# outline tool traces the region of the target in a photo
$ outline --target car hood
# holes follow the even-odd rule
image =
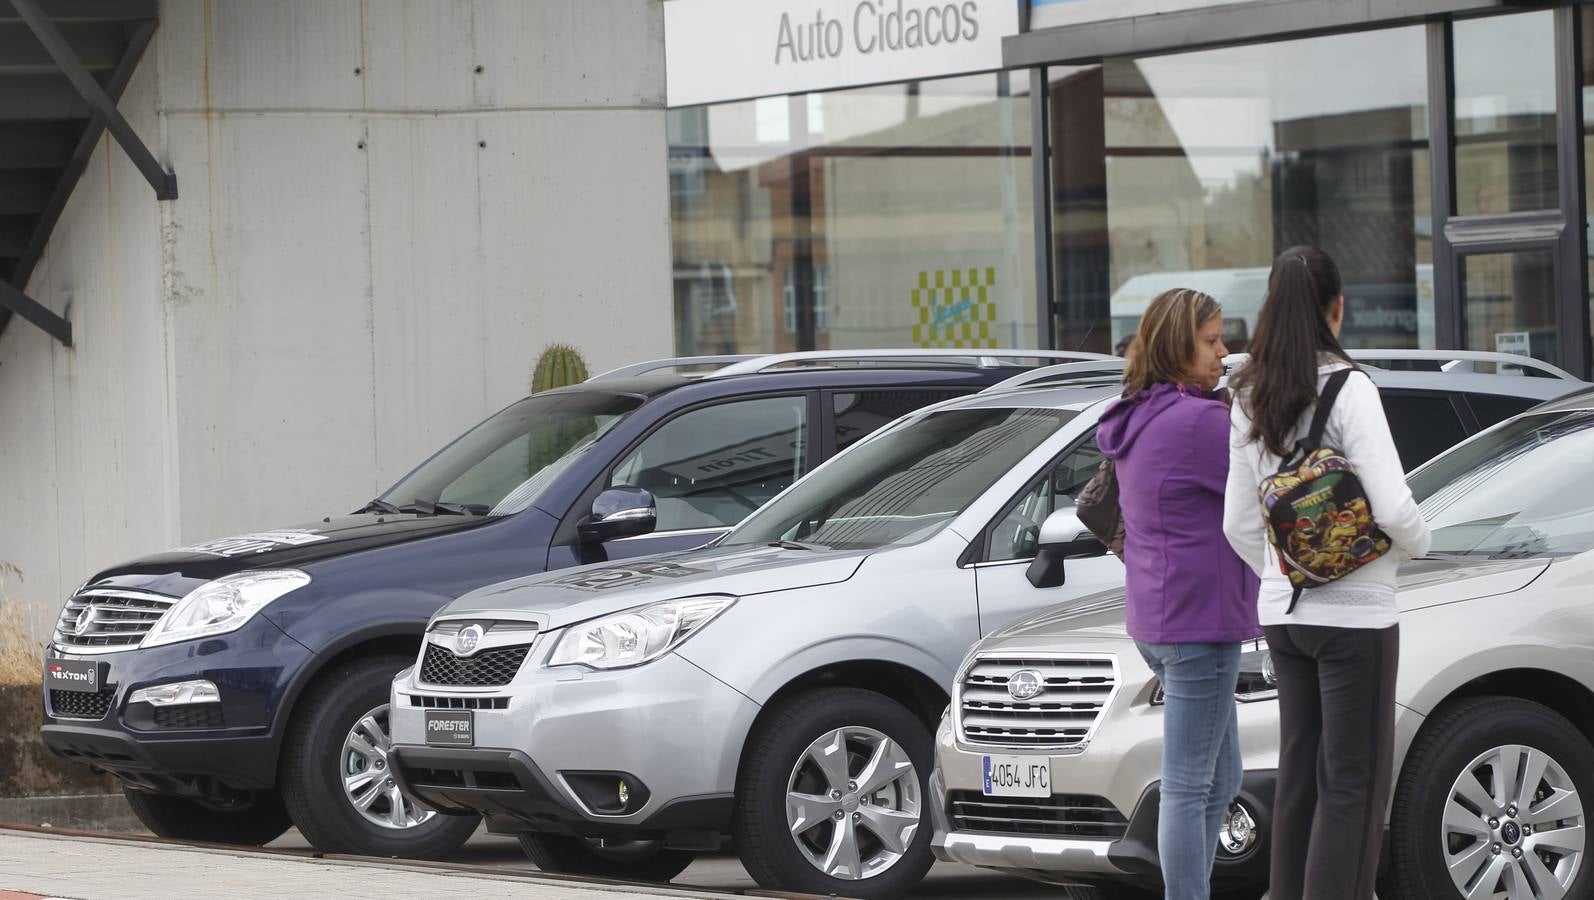
[[[760,545],[691,550],[579,567],[506,581],[467,593],[440,610],[438,617],[489,617],[504,614],[536,619],[544,629],[559,628],[599,616],[659,601],[706,594],[747,596],[848,581],[872,550],[833,551],[794,549]]]
[[[188,546],[156,553],[101,571],[94,581],[113,577],[124,583],[130,578],[172,579],[178,582],[206,581],[243,570],[302,566],[354,552],[505,522],[508,517],[394,514],[358,514],[327,518],[315,523],[197,542]]]
[[[1444,604],[1514,592],[1528,586],[1548,568],[1549,560],[1473,560],[1451,558],[1413,560],[1400,569],[1399,602],[1403,612]],[[999,644],[1038,649],[1063,637],[1072,645],[1093,642],[1121,642],[1127,640],[1124,592],[1119,588],[1043,609],[1005,625],[985,639],[983,649]]]

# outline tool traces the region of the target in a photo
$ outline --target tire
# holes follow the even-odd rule
[[[876,692],[850,688],[830,688],[799,695],[774,708],[750,737],[738,778],[734,832],[743,865],[764,888],[876,900],[903,897],[920,882],[931,865],[928,778],[932,765],[932,737],[924,723],[898,703]],[[870,760],[889,741],[897,778],[871,794],[862,779]],[[798,809],[814,824],[800,830],[788,823],[788,791],[814,798]],[[834,844],[843,825],[850,825],[857,862],[846,852],[833,857],[839,861],[827,871],[822,869],[835,846],[846,846],[845,836]],[[831,756],[815,749],[828,740],[830,747],[846,746],[846,755]],[[821,768],[820,756],[846,762],[847,770]],[[880,835],[896,833],[891,844]],[[875,822],[887,825],[879,831],[873,830]],[[843,869],[845,878],[830,873]]]
[[[137,818],[157,836],[174,839],[245,846],[261,846],[284,834],[292,824],[280,798],[273,792],[256,792],[252,802],[233,809],[224,809],[187,798],[146,792],[124,788],[123,793]]]
[[[1546,706],[1514,698],[1481,697],[1442,708],[1419,735],[1403,766],[1392,809],[1392,882],[1397,900],[1454,900],[1464,895],[1450,875],[1451,859],[1472,859],[1459,867],[1460,878],[1472,885],[1487,878],[1490,865],[1517,870],[1506,876],[1525,886],[1522,871],[1541,877],[1551,868],[1545,861],[1570,860],[1570,851],[1583,854],[1575,879],[1564,887],[1567,898],[1588,898],[1594,890],[1588,837],[1553,833],[1565,827],[1543,817],[1550,812],[1544,799],[1562,790],[1576,791],[1584,809],[1594,800],[1594,747],[1569,721]],[[1539,777],[1500,802],[1480,778],[1493,779],[1496,766],[1504,773],[1543,772]],[[1528,888],[1507,893],[1513,899],[1543,896]],[[1542,771],[1530,753],[1548,761]],[[1485,808],[1480,800],[1498,804],[1505,809]],[[1554,846],[1576,843],[1576,850]],[[1465,834],[1468,828],[1480,832],[1476,837]],[[1533,812],[1521,807],[1524,796]],[[1578,833],[1584,825],[1578,812]]]
[[[410,660],[401,656],[359,658],[326,673],[309,691],[296,710],[285,740],[279,783],[287,810],[309,844],[325,852],[408,858],[440,858],[458,849],[475,832],[480,817],[437,814],[400,794],[386,771],[387,729],[385,723],[392,679]],[[366,813],[357,808],[343,777],[350,772],[372,776],[352,789],[369,803]],[[359,746],[371,747],[371,753],[351,750],[356,725],[373,737]],[[413,823],[399,828],[395,820]]]
[[[606,848],[594,839],[545,834],[529,834],[518,837],[521,847],[534,864],[544,872],[606,878],[620,880],[663,883],[671,880],[687,869],[696,858],[695,852],[665,848],[655,842],[643,842]]]

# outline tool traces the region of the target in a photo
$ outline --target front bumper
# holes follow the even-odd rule
[[[402,672],[394,684],[391,719],[393,772],[411,794],[444,811],[484,813],[490,829],[500,832],[545,832],[608,837],[663,836],[674,845],[699,847],[729,829],[741,746],[760,707],[674,653],[639,668],[606,672],[542,668],[547,643],[534,649],[509,685],[497,688],[451,688],[417,684],[415,670]],[[425,745],[425,704],[460,706],[465,701],[473,705],[473,746],[466,749]],[[588,773],[622,774],[641,799],[622,811],[604,810],[576,790]],[[490,698],[507,698],[505,708],[487,708]]]
[[[1118,665],[1119,688],[1101,713],[1087,746],[1064,753],[972,744],[954,731],[954,717],[943,718],[935,738],[936,766],[931,782],[933,835],[932,848],[938,859],[1001,870],[1016,875],[1059,883],[1084,884],[1119,882],[1160,889],[1160,870],[1156,847],[1163,732],[1163,709],[1149,704],[1153,676],[1131,644],[1113,646]],[[985,755],[1024,755],[1048,757],[1053,799],[1041,803],[1088,805],[1092,811],[1079,828],[1053,828],[1046,835],[980,828],[976,817],[963,816],[961,828],[954,818],[956,800],[983,801]],[[1220,851],[1213,872],[1214,884],[1235,888],[1265,883],[1278,733],[1276,701],[1239,704],[1240,741],[1246,772],[1240,798],[1260,829],[1261,841],[1237,857]],[[1117,824],[1107,827],[1092,827],[1096,818]]]
[[[135,787],[166,793],[204,797],[226,792],[268,789],[275,785],[277,736],[273,734],[273,721],[293,675],[310,661],[311,652],[259,615],[236,632],[195,641],[95,655],[49,652],[53,657],[97,661],[100,665],[100,688],[90,697],[69,697],[44,690],[43,742],[57,755],[112,774]],[[195,679],[205,679],[217,685],[222,702],[172,708],[205,713],[156,720],[147,704],[128,705],[127,698],[139,688]]]

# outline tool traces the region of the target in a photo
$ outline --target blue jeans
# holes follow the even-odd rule
[[[1239,643],[1152,644],[1136,641],[1142,656],[1161,682],[1165,699],[1163,748],[1158,833],[1158,849],[1167,900],[1206,900],[1210,895],[1210,882],[1223,816],[1241,786],[1243,764],[1239,746],[1235,692],[1241,648]]]

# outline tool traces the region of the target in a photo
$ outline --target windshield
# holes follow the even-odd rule
[[[1594,468],[1594,411],[1574,411],[1527,416],[1511,421],[1442,456],[1409,478],[1409,485],[1434,534],[1433,554],[1506,558],[1570,555],[1594,549],[1594,483],[1584,475]]]
[[[755,513],[721,541],[722,546],[792,541],[836,549],[866,549],[913,543],[928,538],[965,509],[1002,476],[1076,414],[1070,411],[1049,409],[960,409],[932,413],[874,436],[799,483],[787,493]]]
[[[384,494],[381,500],[402,508],[416,503],[453,505],[477,514],[506,515],[524,510],[582,452],[643,403],[640,397],[591,391],[578,391],[534,395],[509,407],[467,432]]]

